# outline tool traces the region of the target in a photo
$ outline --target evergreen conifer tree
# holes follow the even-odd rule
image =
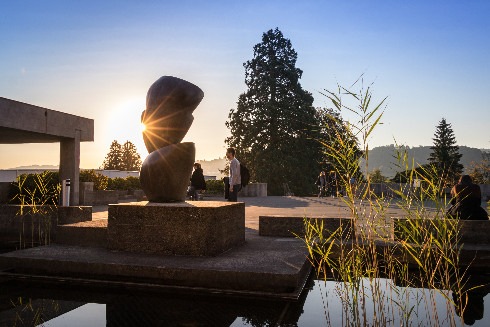
[[[136,146],[132,142],[128,141],[125,142],[124,145],[119,144],[115,139],[111,144],[109,152],[106,157],[103,163],[102,168],[106,170],[114,170],[129,171],[140,170],[142,164],[140,156],[137,152]]]
[[[226,125],[232,134],[224,141],[237,149],[237,158],[249,168],[252,178],[260,182],[267,182],[270,195],[284,195],[284,182],[295,194],[309,194],[313,189],[321,158],[320,145],[317,141],[318,129],[312,95],[303,89],[299,81],[303,72],[296,67],[297,53],[292,47],[290,40],[285,38],[280,30],[276,28],[263,34],[261,43],[254,45],[254,58],[244,63],[247,91],[239,96],[236,110],[231,108]]]
[[[122,148],[121,144],[118,143],[116,139],[111,143],[109,151],[103,163],[102,168],[106,170],[121,170],[122,152]]]
[[[121,170],[126,171],[139,171],[141,167],[142,164],[140,156],[137,152],[136,146],[131,142],[130,141],[126,141],[122,147],[121,166]]]
[[[437,127],[433,138],[434,144],[431,148],[432,152],[428,159],[430,164],[435,166],[439,178],[443,178],[448,182],[444,184],[453,184],[461,174],[463,170],[463,165],[459,162],[462,156],[459,152],[459,148],[456,144],[456,140],[450,123],[447,123],[446,119],[442,118]]]

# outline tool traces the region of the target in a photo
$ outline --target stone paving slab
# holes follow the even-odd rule
[[[311,270],[311,266],[307,259],[307,253],[301,241],[289,238],[259,237],[257,231],[247,230],[245,245],[235,248],[215,257],[165,256],[112,251],[102,248],[61,245],[52,245],[11,252],[0,255],[0,269],[10,277],[16,274],[20,276],[40,276],[60,281],[64,278],[77,279],[82,283],[101,280],[126,284],[149,284],[172,288],[177,287],[192,289],[201,289],[214,292],[233,293],[246,295],[267,294],[272,297],[297,298],[300,294],[307,276]]]
[[[342,198],[336,197],[322,197],[324,198],[312,197],[280,196],[254,197],[239,197],[237,201],[245,203],[245,224],[247,228],[259,230],[259,216],[272,216],[276,215],[288,217],[297,216],[325,217],[332,218],[346,218],[351,216],[349,208],[344,202]],[[92,220],[108,219],[108,206],[93,206]],[[386,215],[402,217],[404,213],[393,205],[386,210]],[[218,201],[223,201],[223,197],[210,196],[206,196],[203,202]]]

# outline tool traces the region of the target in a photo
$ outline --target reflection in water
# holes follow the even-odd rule
[[[463,318],[465,324],[471,326],[475,324],[475,322],[484,318],[484,298],[490,291],[490,275],[468,275],[468,278],[463,288],[461,295],[454,291],[452,295],[456,313]]]
[[[101,327],[106,326],[106,305],[93,303],[89,303],[84,305],[46,322],[41,325],[44,327],[88,327],[86,326],[95,327]]]
[[[183,326],[230,326],[236,321],[242,321],[245,326],[296,326],[303,311],[304,302],[313,282],[309,280],[309,284],[298,301],[249,299],[233,297],[211,296],[177,294],[145,293],[127,290],[99,290],[56,288],[40,288],[17,282],[0,283],[0,291],[2,295],[0,299],[0,326],[31,326],[45,322],[47,326],[61,326],[69,319],[82,319],[79,326]],[[105,317],[103,322],[88,321],[89,315],[79,314],[87,307],[81,305],[88,303],[105,303]],[[35,319],[25,303],[15,303],[11,301],[21,295],[26,299],[32,299],[31,304],[44,298],[50,298],[51,303],[55,303],[58,309],[54,314],[48,305],[36,305],[33,311],[37,313]],[[100,310],[100,306],[92,306],[93,310]],[[78,307],[81,307],[68,314],[64,314]]]
[[[248,299],[233,297],[153,293],[122,289],[97,289],[61,287],[42,287],[16,282],[0,282],[0,326],[31,326],[45,322],[44,326],[50,327],[67,326],[240,326],[299,326],[303,327],[320,326],[343,326],[348,320],[345,315],[346,299],[338,297],[343,284],[333,281],[310,280],[299,301]],[[454,297],[454,303],[449,303],[437,290],[409,287],[396,285],[397,293],[389,293],[389,286],[385,286],[386,296],[383,301],[398,301],[408,308],[415,307],[407,325],[401,316],[388,320],[392,326],[406,325],[417,326],[434,325],[433,315],[441,317],[455,308],[457,314],[461,314],[459,297]],[[469,278],[465,286],[465,291],[462,297],[464,310],[463,317],[466,325],[490,326],[489,308],[484,316],[484,298],[489,291],[488,275]],[[436,312],[429,312],[421,298],[431,298],[438,302]],[[368,294],[366,306],[371,315],[375,310]],[[448,321],[440,321],[440,326],[461,325],[460,320],[456,319],[455,324]],[[387,285],[391,284],[390,280],[380,279]],[[473,288],[487,283],[486,287]],[[449,296],[451,291],[443,291]],[[372,321],[372,317],[368,317],[368,321]]]

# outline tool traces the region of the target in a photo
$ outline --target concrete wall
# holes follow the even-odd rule
[[[481,184],[478,186],[480,186],[482,194],[482,200],[485,201],[490,201],[490,184]]]
[[[11,184],[10,182],[0,182],[0,203],[6,203],[10,200],[9,195]]]
[[[399,196],[393,191],[403,190],[404,195],[414,191],[414,187],[413,187],[408,184],[402,183],[403,184],[397,183],[371,183],[371,190],[378,196],[382,195],[392,197]],[[479,184],[482,194],[482,201],[490,201],[490,184]],[[358,184],[358,195],[361,190],[367,184]],[[449,187],[446,191],[449,197],[450,188]]]
[[[16,181],[17,177],[23,174],[40,174],[46,171],[56,172],[60,171],[57,169],[10,169],[6,170],[0,170],[0,182],[12,182]]]
[[[96,172],[105,176],[109,178],[118,178],[135,177],[139,177],[139,171],[125,171],[113,170],[109,170],[95,169],[95,173]]]
[[[119,200],[134,199],[137,201],[141,201],[146,199],[144,192],[141,190],[130,190],[132,191],[124,190],[93,190],[94,182],[82,182],[79,187],[80,201],[81,205],[88,205],[92,206],[96,205],[117,204]]]
[[[267,196],[267,183],[250,183],[239,192],[239,197],[260,197]]]
[[[117,191],[97,190],[93,190],[94,182],[82,182],[79,187],[80,205],[88,205],[92,206],[96,205],[117,204],[119,199],[119,192]]]
[[[405,194],[408,194],[415,189],[411,185],[404,183],[373,183],[369,186],[371,186],[371,190],[375,195],[380,196],[394,197],[398,196],[394,191],[401,191]],[[357,191],[358,197],[363,191],[367,184],[361,183],[357,187]]]
[[[296,237],[295,235],[303,236],[306,234],[304,221],[305,217],[295,216],[297,217],[283,216],[279,216],[259,216],[259,235],[262,236],[287,237]],[[342,233],[341,235],[343,239],[350,239],[354,238],[353,224],[354,220],[351,218],[336,218],[314,217],[308,217],[312,225],[319,226],[323,224],[323,236],[326,238],[330,237],[332,233],[336,231],[342,226]]]
[[[0,205],[0,247],[17,248],[26,246],[28,247],[35,245],[44,244],[46,240],[54,241],[56,237],[56,226],[92,220],[92,207],[80,206],[67,207],[45,206],[37,206],[35,210],[29,206],[11,205]]]
[[[435,238],[439,237],[439,230],[451,229],[451,225],[442,228],[436,226],[444,226],[439,224],[449,223],[453,222],[459,224],[458,228],[460,232],[460,242],[466,244],[490,244],[490,220],[483,221],[475,220],[430,220],[398,218],[393,218],[392,223],[393,237],[395,241],[407,239],[407,233],[412,237],[417,237],[418,234],[422,239],[425,234],[420,231],[429,232],[434,235]],[[407,242],[412,243],[409,238]]]

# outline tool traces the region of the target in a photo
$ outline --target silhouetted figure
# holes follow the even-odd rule
[[[452,204],[448,211],[448,216],[455,218],[466,220],[488,220],[488,216],[485,210],[481,206],[481,191],[479,185],[473,184],[470,175],[463,175],[455,186],[451,190],[451,194],[452,198],[450,203]]]
[[[339,194],[337,178],[335,171],[331,171],[328,178],[327,183],[329,184],[330,194],[332,197],[339,196]]]
[[[199,200],[199,194],[204,190],[206,190],[206,184],[201,166],[199,163],[194,163],[194,170],[191,177],[191,181],[190,194],[193,200]]]
[[[324,171],[321,171],[317,179],[316,185],[318,186],[319,190],[318,197],[323,197],[324,193],[326,193],[327,179],[327,178]]]

